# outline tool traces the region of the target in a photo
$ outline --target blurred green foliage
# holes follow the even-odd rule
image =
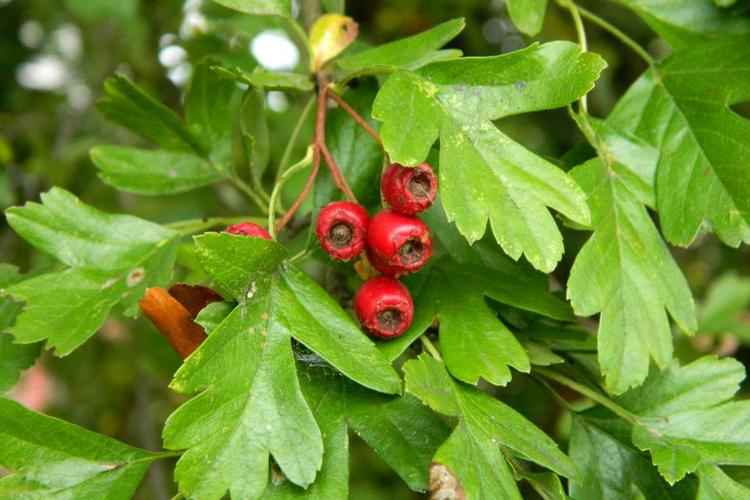
[[[139,139],[103,118],[95,109],[105,79],[116,71],[126,75],[170,107],[179,108],[185,81],[193,64],[208,54],[250,73],[257,64],[249,48],[262,30],[289,30],[280,19],[245,16],[206,1],[81,0],[0,0],[0,143],[0,208],[21,204],[56,185],[72,191],[88,203],[105,210],[129,213],[158,222],[247,213],[252,209],[230,186],[210,187],[170,197],[144,197],[115,191],[99,181],[87,152],[101,142],[140,146]],[[100,334],[62,361],[46,353],[40,361],[53,378],[52,398],[44,411],[149,450],[161,447],[159,432],[166,418],[185,398],[166,388],[180,360],[147,321],[108,320]],[[691,360],[708,351],[733,352],[746,366],[750,360],[750,316],[746,311],[750,297],[750,252],[746,246],[736,250],[720,245],[713,235],[701,235],[691,249],[674,251],[698,301],[710,297],[700,314],[702,335],[693,340],[679,336],[676,351],[683,360]],[[377,44],[413,34],[460,15],[466,18],[467,28],[449,46],[472,56],[491,55],[518,49],[532,42],[511,24],[505,4],[499,0],[374,0],[347,4],[345,12],[360,23],[359,43]],[[588,30],[590,49],[603,55],[609,64],[589,99],[590,112],[603,117],[646,65],[606,33],[591,25]],[[500,125],[511,137],[543,156],[560,157],[583,140],[562,109],[508,118]],[[352,437],[351,497],[361,499],[416,497],[360,439]],[[266,103],[270,142],[267,182],[271,183],[287,139],[305,103],[297,95],[274,93]],[[566,425],[556,427],[557,415],[542,390],[527,390],[531,380],[516,378],[509,386],[498,390],[503,400],[519,410],[548,433],[565,441]],[[669,50],[640,19],[617,5],[591,1],[598,13],[618,26],[658,57]],[[51,259],[29,249],[2,219],[0,223],[0,260],[18,265],[24,273],[36,273],[51,265]],[[138,498],[169,498],[175,491],[168,463],[155,465],[140,490]],[[576,38],[568,13],[551,2],[539,41]],[[565,284],[573,258],[587,234],[567,230],[565,257],[552,279]],[[177,279],[187,279],[193,256],[187,253],[178,257],[185,270]],[[288,185],[288,195],[299,189],[301,179]],[[301,156],[307,140],[300,140],[294,158]],[[730,269],[734,274],[725,276],[711,288],[711,283]],[[301,133],[308,138],[312,131],[309,123]]]

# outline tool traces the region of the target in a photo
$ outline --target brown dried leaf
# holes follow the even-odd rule
[[[171,287],[169,291],[160,287],[153,287],[146,290],[144,297],[138,304],[143,312],[183,359],[190,355],[206,339],[206,332],[194,320],[200,310],[210,303],[223,300],[214,290],[206,287],[178,284]]]

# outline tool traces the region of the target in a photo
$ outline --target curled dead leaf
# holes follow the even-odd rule
[[[210,303],[223,300],[221,296],[211,288],[195,285],[176,284],[168,290],[160,287],[148,288],[139,305],[145,316],[149,319],[183,359],[190,355],[206,339],[206,334],[203,328],[194,321],[200,310]]]

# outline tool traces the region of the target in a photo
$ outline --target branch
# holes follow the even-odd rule
[[[360,114],[356,112],[342,97],[327,89],[327,95],[333,100],[347,113],[369,134],[382,146],[383,144],[378,132],[373,129]]]

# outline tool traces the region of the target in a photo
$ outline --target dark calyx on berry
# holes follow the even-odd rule
[[[368,234],[368,258],[372,266],[383,274],[391,276],[400,276],[414,272],[421,268],[428,260],[431,255],[432,249],[431,235],[426,224],[414,216],[400,214],[392,210],[384,210],[375,215],[370,223]]]
[[[343,223],[338,223],[331,227],[325,237],[330,243],[332,245],[337,248],[341,248],[350,245],[354,234],[354,230],[350,224],[342,222]]]
[[[356,313],[361,325],[372,335],[384,339],[400,336],[407,330],[413,320],[414,308],[412,298],[407,288],[396,279],[384,276],[377,276],[370,279],[360,287],[355,296],[354,304]]]
[[[366,245],[367,230],[369,223],[369,215],[364,207],[356,203],[344,201],[328,203],[321,211],[316,222],[316,234],[324,251],[336,260],[347,261],[356,258],[364,249]]]
[[[397,308],[389,308],[376,315],[378,323],[379,329],[383,331],[396,331],[403,323],[403,315]]]
[[[250,222],[243,222],[226,227],[225,232],[238,235],[245,235],[270,240],[272,239],[269,233],[264,228],[257,224]]]
[[[428,163],[423,163],[416,167],[411,168],[393,163],[387,168],[383,176],[381,185],[384,197],[392,209],[400,213],[412,215],[425,210],[431,205],[435,198],[437,191],[437,177]]]
[[[419,240],[415,238],[411,238],[406,241],[398,250],[401,261],[405,266],[409,266],[423,262],[426,249],[424,244]]]

